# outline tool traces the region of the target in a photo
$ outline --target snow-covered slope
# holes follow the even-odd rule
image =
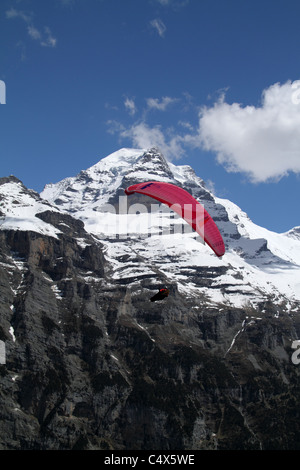
[[[38,233],[55,237],[61,232],[51,224],[47,223],[35,215],[49,210],[58,212],[59,210],[46,201],[41,199],[39,195],[35,192],[26,188],[19,179],[13,176],[9,177],[0,178],[0,229],[5,230],[12,230],[33,231]]]
[[[110,198],[117,190],[121,184],[124,175],[131,171],[132,167],[143,151],[139,150],[122,149],[99,161],[97,164],[86,170],[81,171],[76,177],[67,178],[58,183],[46,185],[41,195],[45,199],[53,202],[59,206],[66,209],[70,212],[83,212],[86,210],[95,210],[108,202]]]
[[[275,303],[285,302],[292,311],[300,300],[300,243],[299,228],[284,234],[277,234],[255,225],[241,209],[229,200],[217,198],[206,188],[202,179],[198,177],[190,166],[185,165],[177,166],[168,162],[157,149],[122,149],[100,160],[97,164],[73,177],[64,180],[56,184],[47,185],[40,196],[63,210],[84,221],[86,230],[98,237],[106,247],[106,256],[110,263],[112,276],[127,284],[129,280],[138,285],[145,276],[172,284],[192,296],[201,296],[205,302],[230,303],[236,306],[258,303],[270,299]],[[126,198],[123,190],[131,184],[151,180],[170,182],[183,187],[197,198],[215,220],[224,239],[227,253],[219,260],[214,254],[182,220],[156,201],[134,196]]]
[[[84,222],[86,230],[99,239],[104,248],[109,267],[111,279],[123,284],[141,288],[141,284],[146,277],[154,287],[159,283],[171,285],[190,296],[196,296],[203,303],[223,303],[241,306],[260,303],[269,300],[278,305],[283,303],[291,311],[299,308],[300,294],[300,244],[299,227],[284,234],[274,233],[254,224],[240,208],[230,201],[215,197],[189,166],[177,166],[168,162],[156,149],[121,149],[74,177],[68,178],[56,184],[47,185],[41,195],[27,189],[17,178],[12,177],[0,179],[0,229],[29,230],[54,237],[59,234],[58,228],[40,218],[38,214],[47,211],[70,214]],[[205,207],[214,219],[224,239],[226,252],[222,259],[217,258],[214,254],[190,228],[185,222],[163,205],[154,200],[137,195],[126,197],[123,190],[131,184],[150,180],[161,180],[181,186],[193,194]]]

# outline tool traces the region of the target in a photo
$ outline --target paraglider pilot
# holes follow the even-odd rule
[[[158,301],[158,300],[162,300],[167,297],[168,297],[169,293],[169,289],[165,288],[161,288],[158,293],[157,293],[152,297],[150,298],[151,302]]]

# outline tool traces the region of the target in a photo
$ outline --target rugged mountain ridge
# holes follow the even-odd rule
[[[278,237],[261,229],[260,233],[269,237],[253,238],[259,231],[233,203],[216,199],[189,167],[180,168],[167,162],[157,150],[145,151],[127,149],[116,153],[75,177],[45,188],[42,198],[13,177],[0,179],[0,277],[1,287],[0,320],[0,341],[5,344],[6,360],[0,367],[0,448],[5,449],[273,449],[299,449],[299,366],[292,361],[293,343],[300,335],[298,291],[292,299],[288,297],[288,280],[283,283],[272,279],[272,293],[261,280],[267,268],[297,272],[297,264],[288,259],[291,253],[278,252]],[[228,249],[228,259],[218,260],[192,234],[166,233],[171,215],[156,207],[151,219],[151,236],[144,237],[146,213],[121,214],[128,219],[126,237],[123,223],[115,223],[120,218],[120,200],[125,186],[145,177],[145,171],[150,179],[161,179],[182,184],[200,198],[220,226]],[[160,284],[168,284],[172,294],[163,303],[151,304],[148,299]],[[258,277],[259,293],[245,282],[245,270]],[[295,253],[298,241],[297,228],[283,237],[290,239]],[[182,222],[171,218],[175,230]],[[145,200],[144,204],[150,211],[151,205]]]
[[[197,176],[189,165],[177,166],[167,161],[156,148],[148,150],[122,149],[101,160],[97,164],[73,178],[68,178],[54,185],[47,185],[41,195],[46,200],[83,221],[87,231],[104,240],[108,237],[119,239],[117,251],[119,255],[122,248],[126,254],[129,247],[145,257],[151,266],[160,269],[169,279],[186,289],[187,285],[198,294],[200,285],[196,282],[194,290],[191,280],[194,271],[200,269],[204,272],[208,266],[207,279],[211,279],[209,286],[214,288],[214,295],[203,287],[203,292],[213,301],[230,302],[235,306],[250,302],[254,303],[270,296],[277,302],[289,302],[291,310],[300,300],[300,283],[294,271],[300,267],[300,246],[296,228],[286,234],[277,234],[255,225],[241,209],[230,201],[216,197],[207,189],[203,180]],[[141,195],[124,196],[124,189],[131,184],[152,180],[163,181],[182,186],[201,202],[211,215],[220,229],[227,249],[226,254],[220,262],[207,248],[200,246],[201,240],[192,234],[181,237],[180,232],[190,227],[186,224],[182,228],[182,220],[177,217],[170,219],[170,211],[163,205],[157,205],[155,200]],[[224,274],[216,281],[210,278],[209,273],[215,269]],[[176,279],[175,268],[177,258],[177,270],[181,279]],[[114,251],[110,243],[108,250],[113,258]],[[157,260],[157,256],[162,257],[162,264]],[[138,217],[136,211],[142,212]],[[184,270],[187,276],[184,281]]]

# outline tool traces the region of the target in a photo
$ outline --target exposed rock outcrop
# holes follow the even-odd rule
[[[205,197],[209,212],[217,216],[228,245],[233,246],[229,260],[221,264],[207,255],[208,263],[195,261],[198,251],[192,246],[163,242],[158,236],[151,239],[102,238],[87,232],[84,217],[80,220],[69,215],[92,202],[91,211],[97,210],[101,190],[105,197],[102,201],[117,204],[116,195],[131,178],[138,174],[137,153],[133,158],[129,152],[125,160],[105,161],[91,169],[50,189],[55,200],[60,199],[62,206],[70,205],[68,214],[44,200],[13,177],[0,179],[3,191],[0,196],[1,223],[0,238],[0,341],[5,347],[5,360],[0,366],[0,449],[109,449],[114,450],[299,449],[299,389],[300,365],[291,359],[300,335],[300,302],[265,287],[260,279],[260,290],[249,283],[252,264],[291,268],[289,262],[272,253],[264,238],[246,238],[246,215],[217,203],[188,166],[177,175],[188,182],[189,190]],[[143,155],[143,168],[156,158],[157,177],[171,178],[170,167],[154,150]],[[171,295],[161,302],[151,303],[149,299],[160,285],[167,285]],[[91,182],[96,175],[106,183],[85,192],[87,179]],[[235,298],[244,299],[239,305],[233,303]],[[289,236],[294,240],[297,234],[295,229]],[[83,189],[74,193],[74,186]]]
[[[63,234],[57,239],[30,232],[0,231],[1,265],[1,339],[6,345],[6,364],[1,365],[1,393],[0,448],[6,449],[293,449],[299,446],[298,386],[299,369],[291,360],[291,340],[300,334],[299,321],[284,313],[272,310],[272,304],[263,306],[265,313],[262,319],[257,311],[231,308],[215,309],[186,298],[173,289],[171,297],[158,305],[150,305],[148,296],[130,286],[108,283],[105,263],[100,244],[92,241],[78,221],[64,218],[54,222],[60,226],[64,223],[80,236],[80,240]],[[54,214],[43,214],[48,221]]]

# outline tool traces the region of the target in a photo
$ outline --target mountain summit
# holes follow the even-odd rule
[[[139,149],[122,149],[102,159],[98,163],[74,177],[68,178],[56,184],[47,185],[40,196],[61,210],[71,214],[84,222],[86,230],[107,243],[107,253],[113,260],[116,250],[118,257],[123,249],[125,253],[130,248],[143,257],[148,271],[159,269],[168,280],[192,295],[199,293],[205,294],[212,302],[223,302],[241,306],[249,302],[255,304],[271,297],[275,303],[285,302],[292,310],[300,299],[300,283],[294,271],[300,268],[300,244],[296,229],[285,234],[278,234],[267,230],[254,224],[238,206],[228,200],[215,197],[206,187],[204,182],[189,165],[175,165],[167,161],[157,148],[147,150]],[[147,197],[136,195],[127,199],[124,195],[124,191],[129,185],[152,180],[168,182],[182,187],[192,194],[205,208],[214,219],[223,237],[226,247],[226,253],[222,260],[217,260],[207,247],[201,245],[198,238],[192,233],[180,234],[189,231],[180,218],[172,215],[166,207]],[[123,267],[115,265],[121,283],[124,278]],[[205,280],[195,274],[200,268],[206,272]],[[118,240],[117,248],[115,243],[109,243],[107,239]],[[131,276],[137,275],[132,267]]]
[[[46,185],[41,195],[45,199],[57,205],[63,209],[75,213],[79,213],[85,210],[97,210],[107,203],[114,199],[117,192],[124,189],[131,184],[148,180],[166,181],[176,184],[180,184],[180,180],[184,181],[190,179],[200,186],[205,183],[196,176],[191,167],[187,166],[178,167],[168,162],[156,148],[148,150],[122,149],[102,159],[96,164],[86,170],[80,172],[77,176],[64,179],[60,183]]]

